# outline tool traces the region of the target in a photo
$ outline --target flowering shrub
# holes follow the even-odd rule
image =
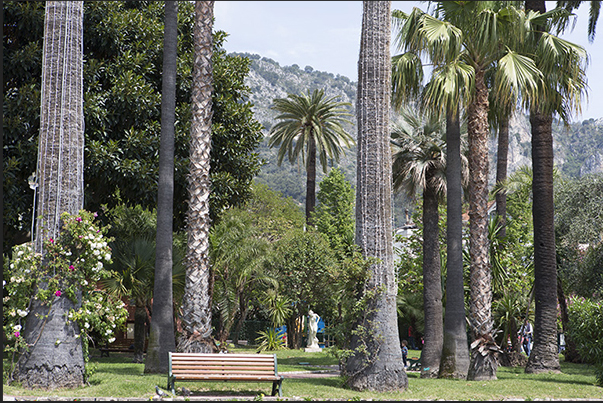
[[[122,301],[104,292],[94,289],[98,281],[111,275],[105,268],[105,264],[111,263],[111,250],[107,243],[112,240],[105,237],[106,228],[101,229],[93,222],[97,214],[81,210],[76,217],[64,212],[61,216],[62,230],[58,239],[49,239],[44,241],[45,256],[43,262],[40,253],[35,253],[30,244],[17,245],[13,249],[12,260],[4,258],[4,276],[10,280],[3,283],[6,295],[3,300],[4,315],[5,353],[22,351],[28,348],[21,334],[34,296],[45,304],[51,304],[59,298],[68,298],[78,305],[78,295],[81,295],[81,308],[66,313],[68,321],[75,321],[79,326],[83,343],[85,361],[88,357],[88,341],[93,333],[98,342],[114,342],[115,331],[123,326],[128,315],[125,305]],[[62,343],[57,339],[56,344]]]

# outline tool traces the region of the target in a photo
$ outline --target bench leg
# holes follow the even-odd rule
[[[273,382],[272,395],[273,396],[275,396],[277,393],[278,391],[278,396],[281,397],[282,397],[282,378],[281,380]]]
[[[175,395],[175,379],[172,377],[168,375],[168,379],[167,390],[170,390],[173,395]]]

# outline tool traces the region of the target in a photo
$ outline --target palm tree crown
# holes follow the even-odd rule
[[[309,222],[310,214],[314,210],[315,201],[316,155],[318,157],[324,172],[326,173],[329,158],[333,158],[338,162],[344,146],[350,147],[355,143],[350,134],[343,127],[344,123],[352,123],[345,116],[352,116],[346,107],[351,107],[351,103],[335,101],[339,97],[326,97],[323,89],[300,95],[290,94],[285,98],[275,98],[273,109],[281,113],[276,118],[279,122],[271,129],[270,134],[269,147],[280,146],[278,154],[279,166],[286,154],[290,162],[294,163],[300,155],[306,166],[307,178],[306,211],[306,218]]]

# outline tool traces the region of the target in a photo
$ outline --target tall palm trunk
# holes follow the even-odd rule
[[[442,282],[439,237],[439,219],[437,191],[432,184],[433,174],[427,173],[426,178],[426,184],[423,194],[423,222],[424,226],[423,237],[423,280],[424,288],[423,293],[425,322],[424,339],[424,345],[421,357],[421,378],[438,377],[443,343],[443,318],[442,295]]]
[[[190,149],[190,164],[188,181],[189,205],[187,220],[187,227],[188,236],[186,262],[186,275],[182,311],[183,332],[178,341],[178,351],[207,353],[215,351],[212,337],[211,314],[211,270],[209,258],[209,235],[210,225],[209,214],[211,128],[213,80],[212,73],[212,34],[214,1],[195,1],[194,49],[194,59],[192,87],[192,115]]]
[[[144,347],[146,339],[146,332],[147,314],[146,305],[144,300],[140,301],[137,300],[136,303],[135,315],[134,336],[134,357],[132,362],[137,363],[144,363]]]
[[[535,302],[534,343],[525,372],[532,373],[558,371],[560,367],[557,345],[557,277],[556,252],[554,228],[553,173],[554,159],[552,130],[552,114],[532,107],[530,111],[530,120],[532,132],[532,153],[533,175],[532,190],[533,198],[534,252],[534,292]],[[545,0],[525,1],[526,10],[533,10],[542,13],[546,11]]]
[[[507,178],[507,174],[509,139],[509,119],[508,115],[504,115],[499,123],[498,138],[497,160],[496,183],[503,183]],[[506,192],[500,191],[495,195],[496,205],[496,210],[500,221],[499,222],[500,229],[497,236],[502,239],[506,236]]]
[[[311,215],[315,208],[316,190],[316,142],[313,136],[310,136],[308,143],[308,157],[306,170],[307,174],[306,197],[306,223],[311,226]]]
[[[530,116],[530,121],[532,129],[533,199],[534,247],[534,296],[535,304],[534,337],[533,347],[526,368],[526,373],[535,373],[560,370],[560,366],[557,345],[557,275],[554,224],[553,179],[553,154],[552,115],[532,112]]]
[[[446,288],[446,305],[444,323],[443,345],[439,373],[439,378],[451,378],[466,379],[469,367],[470,358],[467,340],[467,330],[464,297],[462,229],[462,176],[460,144],[461,140],[459,114],[458,106],[454,111],[447,111],[446,137],[447,141],[447,166],[446,170],[447,190],[447,265]]]
[[[367,329],[368,334],[358,334],[352,337],[351,347],[356,353],[347,360],[345,371],[349,377],[346,384],[355,390],[395,391],[408,388],[408,379],[403,367],[398,330],[396,305],[397,283],[393,262],[393,240],[391,203],[392,179],[389,120],[391,79],[390,39],[391,35],[391,1],[363,1],[363,12],[358,73],[357,114],[358,123],[356,241],[364,256],[380,259],[370,267],[371,275],[364,288],[365,296],[370,292],[376,292],[375,296],[368,299],[364,314],[358,324]],[[366,347],[365,352],[360,351],[361,347]]]
[[[474,380],[483,380],[496,379],[497,362],[494,350],[481,347],[487,345],[496,345],[493,338],[492,297],[492,276],[489,257],[488,222],[487,206],[488,202],[488,175],[489,167],[487,142],[489,134],[488,117],[488,91],[484,78],[484,73],[483,69],[477,69],[475,76],[475,87],[474,100],[468,107],[469,167],[470,174],[469,185],[470,250],[471,261],[470,266],[470,317],[473,336],[470,366],[467,379]]]
[[[167,373],[169,368],[168,352],[174,352],[176,348],[175,343],[173,305],[172,275],[173,257],[172,251],[173,243],[173,216],[174,170],[175,102],[177,63],[177,18],[178,6],[176,1],[165,1],[164,45],[162,85],[162,103],[161,110],[162,120],[159,167],[156,249],[152,318],[148,348],[144,372],[149,373]]]
[[[47,1],[45,11],[40,128],[37,175],[39,179],[39,196],[36,210],[38,215],[35,243],[36,252],[44,253],[42,241],[58,237],[60,229],[60,216],[64,211],[75,215],[83,206],[83,162],[84,140],[83,95],[83,1]],[[67,314],[70,309],[79,309],[82,295],[78,295],[78,303],[74,304],[68,297],[55,297],[50,306],[40,304],[39,299],[34,299],[22,334],[30,348],[19,360],[15,378],[25,387],[50,389],[82,386],[84,382],[84,359],[81,339],[74,337],[81,333],[75,321],[67,322]],[[47,286],[42,279],[38,286],[43,289]]]

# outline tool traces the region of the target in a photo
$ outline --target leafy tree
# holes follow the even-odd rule
[[[355,245],[354,242],[355,223],[354,218],[354,192],[350,183],[346,181],[342,171],[338,167],[330,170],[329,174],[319,183],[319,190],[317,197],[319,204],[313,212],[312,221],[316,227],[317,231],[326,235],[332,248],[336,253],[339,260],[351,255]]]
[[[345,372],[349,377],[346,381],[347,386],[356,390],[399,391],[408,388],[408,378],[403,368],[401,348],[399,341],[396,306],[397,284],[394,273],[391,208],[392,183],[391,154],[389,143],[389,122],[391,79],[390,41],[391,33],[391,2],[363,1],[363,12],[358,69],[359,75],[357,97],[358,138],[356,200],[356,234],[355,241],[364,257],[371,261],[368,279],[363,284],[362,297],[367,303],[358,314],[350,347],[354,352],[346,361]]]
[[[575,180],[561,180],[556,182],[555,191],[555,226],[556,238],[559,245],[575,247],[579,244],[597,244],[603,236],[603,174],[591,174]]]
[[[344,130],[342,123],[350,122],[345,118],[350,114],[345,108],[349,103],[335,101],[337,97],[326,98],[323,90],[315,90],[312,94],[308,93],[300,95],[288,94],[287,98],[275,98],[273,109],[281,113],[275,117],[279,121],[270,129],[269,147],[279,147],[278,158],[279,166],[286,154],[291,164],[301,156],[301,160],[305,163],[307,176],[306,189],[306,219],[309,225],[311,222],[311,214],[314,209],[315,203],[316,171],[316,161],[317,155],[325,174],[327,169],[328,158],[334,158],[338,162],[342,149],[342,145],[349,146],[353,145],[353,138]]]
[[[258,228],[261,236],[272,243],[283,237],[285,233],[292,229],[303,229],[305,220],[302,210],[290,197],[284,198],[281,194],[274,191],[265,184],[254,182],[252,188],[252,197],[243,207],[249,214],[252,220],[254,226]]]
[[[83,81],[83,2],[52,2],[45,8],[40,111],[40,138],[38,151],[37,174],[39,192],[36,209],[37,223],[35,236],[32,240],[35,252],[42,255],[42,265],[48,265],[54,258],[51,248],[65,224],[63,214],[77,215],[83,206],[84,194],[83,182],[84,178],[84,123],[82,89]],[[32,295],[31,310],[25,326],[24,335],[28,348],[19,358],[16,377],[26,388],[54,389],[64,387],[80,387],[85,381],[85,358],[81,339],[73,336],[80,333],[78,323],[68,320],[67,315],[71,309],[77,309],[82,302],[81,288],[75,295],[61,297],[60,287],[55,297],[47,304],[36,295]],[[56,274],[56,267],[44,274],[37,284],[36,294],[50,290],[51,277]],[[66,278],[64,284],[69,284]]]
[[[269,275],[278,279],[279,285],[277,293],[290,301],[292,305],[292,311],[286,322],[288,331],[287,345],[292,348],[300,348],[302,341],[301,327],[295,324],[311,309],[320,314],[324,311],[329,310],[329,302],[335,292],[332,274],[337,263],[333,253],[325,236],[313,230],[293,229],[275,243],[275,251],[267,264]]]
[[[216,337],[220,344],[225,343],[229,337],[238,317],[243,322],[247,315],[253,290],[264,284],[276,287],[276,280],[265,274],[263,267],[263,261],[268,253],[270,246],[268,240],[259,236],[258,227],[252,226],[252,217],[245,209],[231,208],[223,213],[219,222],[212,226],[210,233],[210,256],[214,278],[213,282],[214,288],[212,299],[212,305],[217,317]]]
[[[145,373],[157,372],[167,373],[169,368],[168,352],[175,352],[175,346],[172,282],[173,250],[174,148],[175,126],[175,106],[177,62],[177,20],[178,2],[165,1],[164,40],[161,115],[161,136],[158,175],[156,250],[153,293],[154,297],[152,305],[153,319],[151,325],[149,342],[145,364]]]
[[[163,2],[98,1],[84,3],[84,112],[86,144],[84,160],[85,208],[100,213],[102,205],[107,204],[109,208],[122,203],[155,208],[157,202],[158,162],[160,139],[160,114],[163,56]],[[45,2],[4,2],[3,6],[4,16],[4,40],[3,103],[4,119],[3,142],[4,252],[9,253],[11,245],[26,241],[31,224],[33,193],[26,180],[36,169],[37,139],[40,126],[40,93],[43,27]],[[222,47],[227,34],[219,30],[214,33],[213,70],[214,81],[211,161],[212,194],[210,198],[210,215],[214,219],[223,208],[242,203],[251,195],[251,181],[262,163],[254,150],[262,139],[261,125],[253,119],[248,88],[243,82],[249,72],[250,60],[242,57],[228,56]],[[190,129],[190,104],[193,44],[193,3],[179,3],[178,42],[174,176],[174,229],[184,229],[187,201],[186,186]]]

